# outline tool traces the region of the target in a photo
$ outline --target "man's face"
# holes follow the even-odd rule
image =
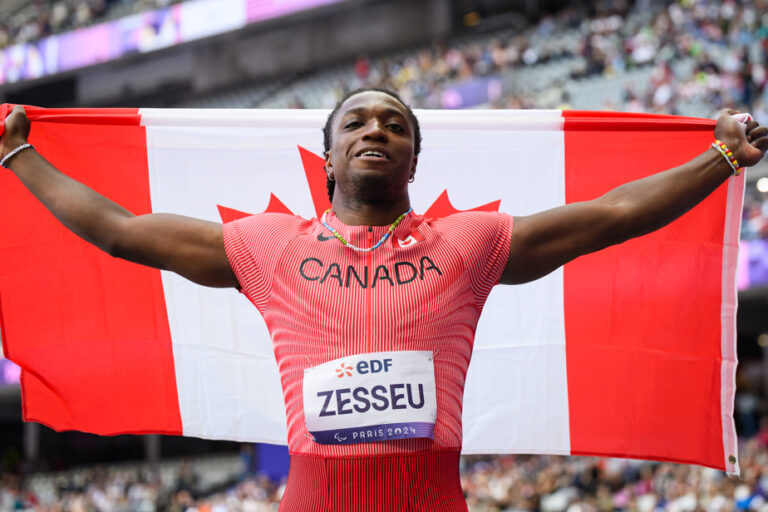
[[[414,130],[405,107],[395,99],[384,93],[372,91],[354,95],[344,102],[334,118],[332,126],[332,147],[326,154],[326,170],[336,182],[336,190],[366,202],[389,201],[407,190],[408,181],[414,174],[417,159],[414,154]]]

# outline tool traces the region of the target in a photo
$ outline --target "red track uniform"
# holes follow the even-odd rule
[[[407,215],[384,244],[372,252],[357,252],[341,244],[317,219],[309,220],[283,214],[260,214],[224,225],[224,242],[229,260],[245,295],[261,312],[271,335],[285,399],[291,464],[287,487],[280,511],[380,510],[461,511],[467,510],[460,484],[458,463],[462,439],[461,419],[463,390],[477,323],[488,294],[500,278],[507,261],[513,218],[502,213],[467,212],[430,220],[413,214]],[[342,357],[358,354],[414,350],[433,352],[437,403],[434,439],[418,438],[338,445],[315,443],[306,429],[302,390],[304,370]],[[346,226],[330,213],[326,221],[356,247],[370,248],[387,232],[388,226]]]

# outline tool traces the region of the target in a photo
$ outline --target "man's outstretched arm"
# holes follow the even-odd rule
[[[732,169],[720,153],[712,148],[685,164],[621,186],[594,200],[570,204],[528,216],[516,217],[510,245],[509,257],[500,283],[517,284],[538,279],[573,259],[654,231],[670,223],[698,204],[733,174]],[[744,126],[732,117],[735,111],[727,110],[720,113],[715,130],[715,138],[720,139],[732,150],[740,165],[751,166],[759,162],[768,147],[768,129],[753,121]]]
[[[221,224],[172,214],[152,214],[136,216],[121,206],[62,173],[35,151],[26,149],[13,156],[7,164],[21,181],[62,224],[87,241],[114,256],[145,265],[175,272],[199,284],[216,287],[238,287],[238,282],[228,262],[224,248]],[[5,121],[5,131],[0,139],[0,159],[27,141],[31,125],[22,107],[16,107]]]

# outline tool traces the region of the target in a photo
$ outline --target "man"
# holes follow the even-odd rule
[[[116,257],[175,272],[202,285],[238,288],[262,312],[272,337],[285,398],[291,456],[289,481],[280,510],[466,510],[458,475],[463,387],[479,313],[494,284],[516,284],[538,279],[574,258],[658,229],[686,212],[722,184],[734,171],[728,155],[711,148],[684,165],[622,186],[590,202],[574,203],[526,217],[511,217],[505,214],[469,212],[438,219],[426,219],[411,212],[408,188],[416,173],[421,134],[417,119],[395,94],[379,90],[362,90],[346,96],[329,117],[325,132],[325,157],[332,208],[319,219],[307,220],[283,214],[263,214],[222,225],[175,215],[159,214],[137,216],[60,173],[31,148],[19,150],[6,163],[25,185],[66,227]],[[743,126],[727,110],[719,116],[715,133],[743,167],[757,164],[768,147],[768,130],[752,121]],[[31,125],[18,107],[7,120],[0,158],[25,145]]]

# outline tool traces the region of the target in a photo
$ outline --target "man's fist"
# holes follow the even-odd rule
[[[4,129],[0,138],[0,159],[4,158],[6,155],[19,146],[26,143],[30,132],[31,123],[27,117],[24,108],[20,106],[15,106],[4,122]]]
[[[733,116],[739,112],[731,109],[725,109],[719,113],[715,130],[715,138],[721,140],[732,151],[740,166],[747,167],[755,165],[761,160],[768,149],[768,128],[761,126],[755,121],[751,119],[745,123],[741,123]]]

